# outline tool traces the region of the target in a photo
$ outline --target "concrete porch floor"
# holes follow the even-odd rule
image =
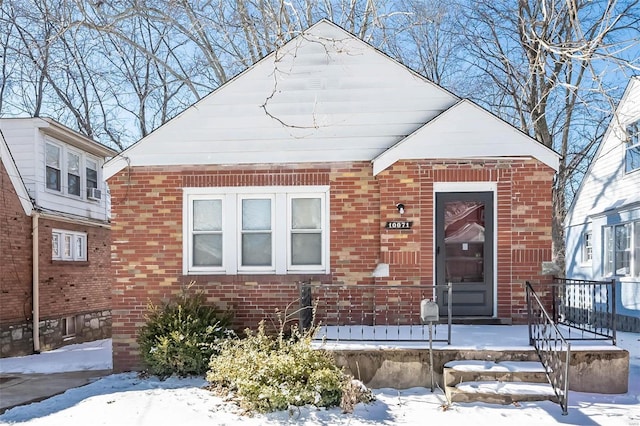
[[[361,326],[319,327],[314,346],[330,351],[340,366],[372,388],[391,388],[404,389],[421,386],[429,386],[431,379],[428,326]],[[444,366],[447,362],[457,360],[528,361],[538,361],[538,357],[533,347],[529,345],[528,329],[527,325],[451,325],[451,344],[447,344],[447,324],[433,325],[434,380],[442,387]],[[571,352],[569,371],[569,387],[572,391],[613,394],[628,392],[629,353],[605,340],[570,340]],[[561,328],[564,338],[574,338],[582,336],[582,332]]]

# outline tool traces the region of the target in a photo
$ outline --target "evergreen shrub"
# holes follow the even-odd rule
[[[349,394],[348,403],[344,409],[350,411],[357,402],[368,402],[374,399],[370,391],[362,386],[356,386],[360,391],[354,392],[353,379],[339,368],[330,354],[322,350],[314,349],[311,345],[312,331],[301,332],[293,326],[290,336],[286,336],[281,332],[277,335],[267,335],[262,322],[255,333],[246,329],[246,338],[228,340],[221,343],[221,350],[217,356],[212,357],[206,377],[212,388],[226,395],[232,395],[234,400],[244,409],[250,412],[269,412],[286,410],[293,406],[313,405],[319,407],[329,407],[340,406],[343,399],[343,390]]]
[[[147,373],[165,378],[174,374],[179,376],[202,375],[207,371],[209,359],[218,352],[221,341],[236,335],[228,328],[232,317],[227,313],[222,313],[213,306],[207,305],[204,294],[190,291],[188,287],[173,299],[158,306],[151,303],[147,306],[146,323],[140,328],[137,340],[140,347],[141,357]]]

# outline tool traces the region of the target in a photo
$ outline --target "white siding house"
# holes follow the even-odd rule
[[[9,118],[0,120],[0,126],[30,196],[38,206],[48,212],[99,221],[107,221],[109,212],[106,194],[106,184],[102,176],[102,169],[105,159],[116,155],[115,151],[47,118]]]
[[[622,317],[619,323],[624,327],[640,331],[640,118],[640,76],[631,79],[625,92],[569,210],[565,223],[566,237],[566,274],[568,278],[602,280],[616,279],[617,311]]]

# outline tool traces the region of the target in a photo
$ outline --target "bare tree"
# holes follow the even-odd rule
[[[472,95],[476,100],[526,132],[548,147],[556,150],[562,156],[554,187],[553,198],[553,235],[554,259],[560,268],[564,269],[564,225],[568,199],[573,195],[566,190],[576,187],[571,183],[576,180],[613,110],[613,99],[620,94],[620,70],[637,68],[637,58],[624,56],[632,51],[637,52],[639,35],[638,1],[594,0],[487,0],[467,5],[461,9],[459,27],[466,40],[465,54],[469,64],[468,83],[477,90]]]

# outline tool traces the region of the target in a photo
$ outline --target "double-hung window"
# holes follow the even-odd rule
[[[240,247],[239,252],[239,269],[248,271],[274,267],[273,257],[274,249],[274,240],[273,236],[274,224],[274,216],[273,212],[274,202],[274,196],[260,197],[253,195],[238,195],[240,223],[238,227]]]
[[[87,233],[56,229],[52,229],[52,260],[75,261],[87,261]]]
[[[196,199],[192,200],[191,220],[191,242],[192,248],[191,253],[192,259],[192,265],[199,268],[218,268],[222,267],[222,257],[223,253],[222,240],[222,198],[214,198],[212,199]]]
[[[640,121],[637,121],[627,126],[626,130],[627,136],[625,151],[625,172],[628,173],[640,169]]]
[[[218,188],[186,188],[184,200],[184,273],[199,274],[265,274],[270,273],[279,274],[309,272],[314,273],[328,273],[328,186],[296,186],[292,187],[240,187]]]
[[[62,151],[60,146],[49,143],[47,143],[45,148],[46,166],[46,188],[56,191],[61,191],[61,153]]]
[[[582,252],[582,263],[589,263],[592,261],[593,251],[593,246],[592,231],[587,231],[583,233]]]
[[[323,225],[322,221],[323,201],[322,197],[306,196],[299,196],[291,195],[289,199],[290,206],[289,210],[290,214],[289,225],[290,223],[290,250],[287,252],[290,254],[289,263],[291,267],[296,267],[305,268],[311,265],[318,265],[322,264],[322,257]]]
[[[67,152],[67,192],[72,195],[80,196],[81,185],[80,166],[80,155],[76,154],[72,152]]]
[[[604,228],[604,276],[632,276],[636,277],[640,276],[640,221],[636,221],[607,227]]]
[[[91,191],[98,188],[98,167],[97,162],[87,158],[85,166],[85,174],[87,194],[87,198],[95,198],[95,192]]]

